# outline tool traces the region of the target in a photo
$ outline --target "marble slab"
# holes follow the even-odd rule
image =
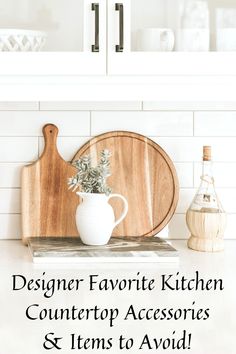
[[[106,246],[88,246],[83,244],[79,238],[69,238],[41,237],[39,238],[30,238],[28,243],[33,259],[35,263],[61,263],[102,262],[174,262],[178,261],[178,252],[166,241],[156,237],[145,238],[143,237],[126,237],[112,238]]]

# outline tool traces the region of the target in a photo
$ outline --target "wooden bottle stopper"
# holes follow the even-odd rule
[[[203,161],[211,161],[211,146],[203,146]]]

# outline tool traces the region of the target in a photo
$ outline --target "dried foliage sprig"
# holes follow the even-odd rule
[[[92,166],[91,157],[90,155],[83,156],[72,164],[78,169],[76,175],[68,179],[69,189],[72,189],[72,191],[76,191],[79,188],[81,192],[92,193],[104,193],[108,195],[112,192],[111,188],[107,185],[106,180],[111,174],[110,171],[110,163],[109,159],[111,156],[111,152],[106,149],[101,151],[100,156],[100,161],[97,166]]]

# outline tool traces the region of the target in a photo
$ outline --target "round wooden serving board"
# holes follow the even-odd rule
[[[108,178],[108,183],[114,193],[119,193],[127,198],[129,206],[129,210],[125,219],[113,230],[113,236],[153,236],[163,229],[170,220],[173,215],[177,205],[179,191],[177,175],[173,163],[169,157],[161,147],[147,137],[132,132],[120,131],[116,131],[103,134],[92,139],[78,150],[72,161],[78,160],[81,156],[91,154],[93,163],[97,164],[101,150],[108,149],[112,152],[111,163],[111,170],[112,176]],[[117,218],[122,211],[122,204],[118,199],[114,198],[111,202],[115,212]]]

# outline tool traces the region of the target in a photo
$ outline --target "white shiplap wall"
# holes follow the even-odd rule
[[[213,149],[215,178],[218,189],[218,193],[228,214],[228,223],[226,238],[236,239],[236,111],[230,111],[226,106],[224,110],[216,111],[214,106],[205,104],[204,107],[169,104],[164,105],[157,102],[21,102],[1,102],[0,107],[0,239],[11,239],[20,238],[21,234],[20,223],[20,170],[23,165],[37,159],[43,149],[42,126],[47,123],[55,123],[59,128],[58,148],[64,159],[70,160],[79,147],[92,136],[111,130],[131,130],[149,136],[164,148],[175,163],[180,182],[180,198],[176,213],[167,228],[161,232],[162,236],[174,239],[188,238],[188,233],[185,223],[185,212],[194,195],[195,189],[198,185],[201,168],[202,144],[212,145]]]

